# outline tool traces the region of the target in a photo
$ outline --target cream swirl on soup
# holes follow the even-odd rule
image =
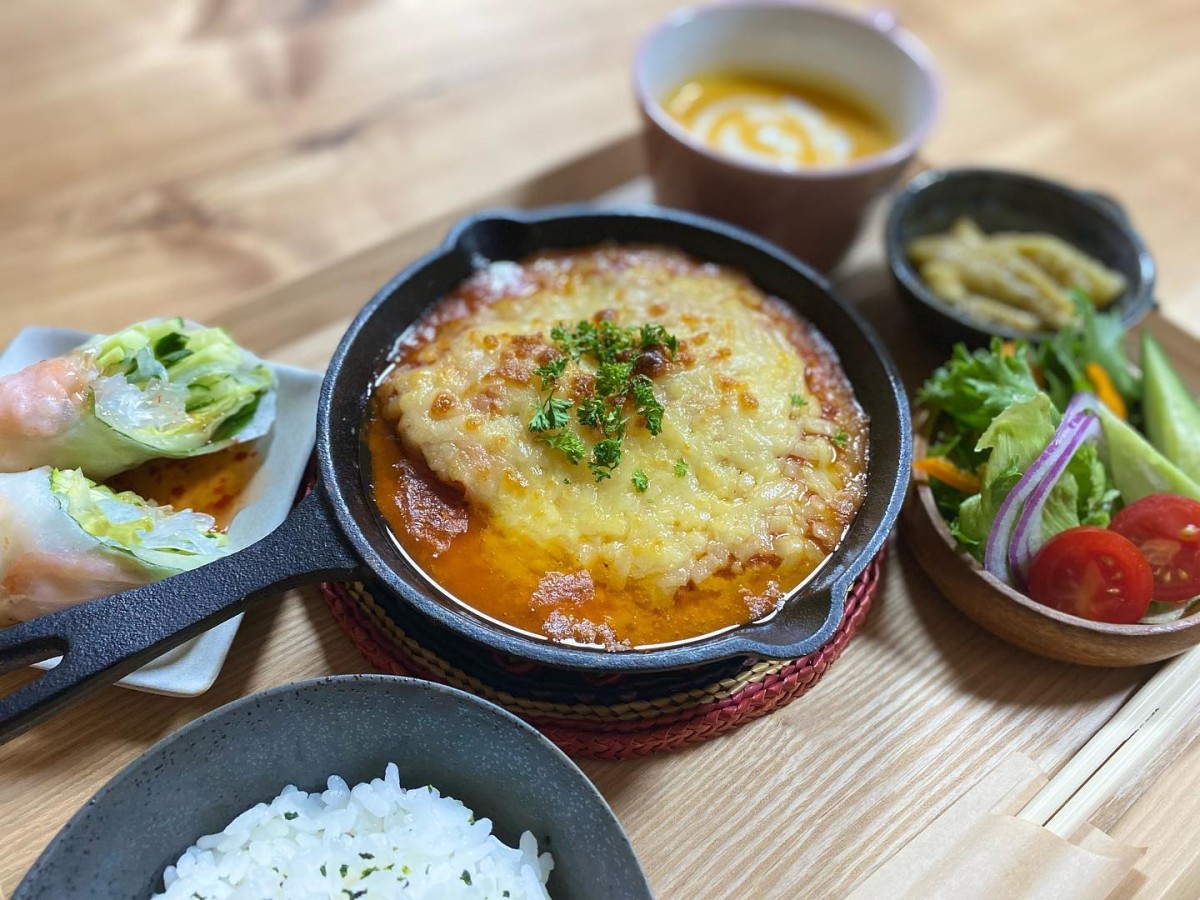
[[[662,103],[667,112],[705,145],[731,157],[791,169],[841,165],[883,151],[894,142],[889,126],[864,104],[850,99],[846,91],[738,75],[713,74],[694,78],[673,91]]]

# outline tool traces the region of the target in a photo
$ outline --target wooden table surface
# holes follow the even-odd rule
[[[592,196],[639,174],[628,62],[638,34],[673,4],[659,0],[375,0],[9,0],[0,6],[0,343],[35,322],[108,331],[142,317],[173,312],[228,325],[243,342],[276,359],[320,368],[350,315],[388,275],[431,245],[455,213],[495,201],[533,203]],[[827,678],[807,698],[732,735],[691,751],[634,762],[583,765],[623,820],[660,896],[830,897],[846,890],[917,832],[1002,754],[1024,750],[1052,771],[1083,743],[1148,675],[1148,670],[1100,671],[1044,662],[993,640],[944,603],[900,547],[868,625]],[[1160,303],[1167,319],[1200,335],[1200,173],[1194,164],[1200,140],[1200,10],[1193,0],[978,0],[970,4],[897,0],[898,17],[928,43],[940,62],[947,90],[943,120],[924,155],[934,163],[987,163],[1032,169],[1119,195],[1146,236],[1160,264]],[[224,671],[208,695],[185,701],[111,689],[0,749],[0,890],[10,890],[55,831],[90,794],[144,748],[196,716],[241,695],[289,680],[366,668],[314,592],[302,591],[248,613]],[[1191,825],[1200,814],[1200,744],[1194,743],[1123,817],[1105,824],[1117,838],[1150,848],[1119,896],[1188,898],[1200,895],[1200,865]],[[853,269],[845,290],[886,316],[892,313],[877,265]],[[29,676],[0,677],[1,691]]]

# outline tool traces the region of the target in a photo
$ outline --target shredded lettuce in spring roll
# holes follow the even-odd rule
[[[79,471],[43,467],[29,472],[0,474],[0,624],[24,620],[195,568],[227,553],[225,537],[216,531],[213,518],[205,514],[152,504],[131,491],[118,493],[91,481]]]
[[[111,335],[94,338],[69,354],[42,361],[0,380],[0,472],[18,472],[44,465],[62,469],[80,468],[91,478],[101,480],[153,458],[197,456],[260,437],[269,430],[274,419],[275,385],[272,373],[260,359],[237,345],[225,331],[176,318],[148,320]]]

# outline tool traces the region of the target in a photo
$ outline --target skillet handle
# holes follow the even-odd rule
[[[0,631],[0,674],[58,655],[64,656],[56,666],[32,682],[0,698],[0,744],[8,740],[67,705],[128,674],[168,650],[284,588],[328,577],[349,577],[359,568],[359,562],[328,510],[321,488],[310,492],[275,531],[241,551],[195,569],[141,587],[68,608]]]

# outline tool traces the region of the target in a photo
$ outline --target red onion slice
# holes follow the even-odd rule
[[[1092,394],[1081,391],[1072,398],[1054,435],[1045,449],[1030,466],[1002,503],[990,532],[985,550],[985,570],[1006,583],[1020,588],[1017,579],[1023,579],[1039,538],[1041,514],[1050,491],[1080,447],[1100,434],[1100,427],[1094,412],[1100,401]]]
[[[1061,452],[1054,457],[1039,483],[1035,486],[1017,520],[1008,549],[1008,562],[1014,585],[1023,590],[1027,581],[1028,571],[1034,557],[1045,543],[1042,525],[1044,508],[1052,491],[1077,451],[1086,443],[1099,439],[1102,434],[1101,424],[1089,402],[1081,402],[1069,420],[1066,415],[1056,436],[1062,433],[1063,445]],[[1069,414],[1078,399],[1091,397],[1091,402],[1098,402],[1092,394],[1079,394],[1074,397],[1068,409]]]

